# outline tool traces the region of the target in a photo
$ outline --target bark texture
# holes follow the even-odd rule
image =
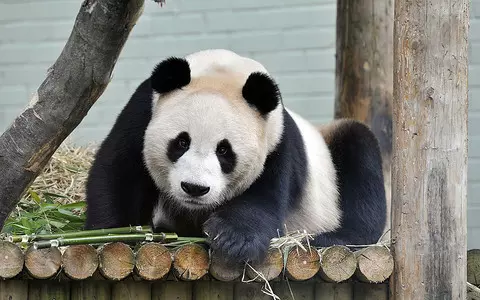
[[[85,0],[81,6],[70,36],[60,56],[48,72],[47,76],[26,108],[0,137],[0,207],[0,228],[26,189],[43,169],[50,158],[64,140],[80,123],[91,107],[103,92],[110,81],[112,71],[119,55],[136,21],[143,11],[144,0]]]
[[[468,53],[467,42],[469,22],[469,0],[410,0],[395,2],[394,82],[394,106],[392,185],[392,237],[395,267],[390,284],[393,299],[466,299],[466,252],[467,138],[468,99],[467,92],[468,70]]]
[[[382,155],[387,197],[387,229],[390,228],[391,186],[392,119],[393,72],[393,0],[337,0],[337,10],[336,79],[335,118],[352,118],[368,124],[379,141]]]

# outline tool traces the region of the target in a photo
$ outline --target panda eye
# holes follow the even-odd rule
[[[220,155],[224,155],[226,154],[228,150],[227,147],[223,146],[221,146],[217,148],[217,154]]]
[[[180,138],[178,141],[178,145],[180,148],[184,148],[184,149],[188,147],[189,145],[188,146],[188,141],[186,139]]]

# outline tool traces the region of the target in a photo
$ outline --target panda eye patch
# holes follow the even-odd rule
[[[170,160],[172,162],[176,162],[183,154],[189,150],[191,139],[188,133],[186,132],[181,132],[173,139],[169,142],[167,150],[167,156]]]
[[[222,172],[227,174],[232,172],[234,169],[236,165],[237,156],[236,155],[232,148],[231,144],[230,143],[227,139],[223,139],[217,144],[216,153],[217,156],[221,166]]]

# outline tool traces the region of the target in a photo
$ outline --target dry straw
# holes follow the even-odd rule
[[[71,143],[67,141],[62,144],[54,154],[44,170],[35,180],[31,186],[30,189],[36,192],[41,197],[46,193],[63,196],[56,199],[56,202],[63,204],[81,201],[85,201],[85,184],[89,169],[92,163],[96,148],[92,145],[82,146],[75,146]],[[26,193],[23,197],[24,200],[32,200],[30,194]]]

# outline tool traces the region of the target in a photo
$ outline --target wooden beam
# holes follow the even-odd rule
[[[392,190],[392,237],[395,266],[391,282],[392,299],[466,299],[466,226],[467,162],[468,54],[469,0],[409,0],[395,2],[394,47],[394,78]]]
[[[351,118],[361,121],[370,126],[380,144],[382,156],[387,200],[387,229],[390,229],[391,177],[392,123],[393,66],[393,0],[337,0],[337,9],[336,33],[337,37],[336,48],[336,73],[335,118]]]
[[[26,108],[0,137],[0,230],[5,220],[27,188],[43,169],[53,154],[64,140],[79,124],[92,106],[104,91],[110,81],[112,72],[118,57],[132,29],[143,10],[144,0],[85,0],[80,6],[72,32],[63,50]]]

